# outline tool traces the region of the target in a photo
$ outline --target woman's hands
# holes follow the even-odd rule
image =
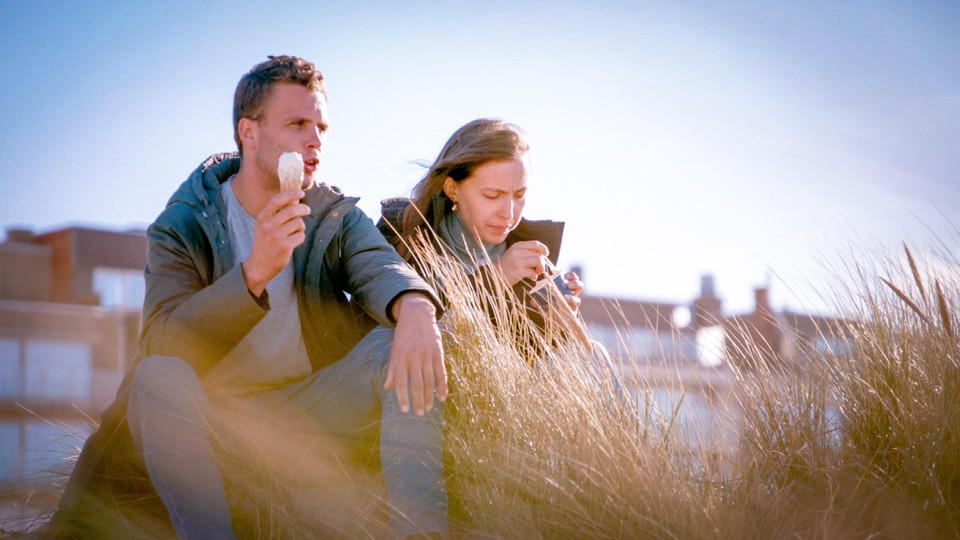
[[[581,299],[578,298],[584,288],[584,284],[576,273],[571,271],[566,273],[563,277],[567,288],[570,289],[571,293],[564,295],[564,297],[571,309],[575,312],[577,312],[581,303]]]
[[[540,242],[534,240],[517,242],[511,245],[501,257],[493,264],[501,271],[509,286],[513,286],[524,279],[535,280],[544,273],[546,265],[544,259],[549,253],[547,246]]]
[[[512,287],[523,279],[528,279],[535,281],[542,276],[550,264],[546,259],[549,254],[549,249],[543,243],[531,240],[518,242],[511,245],[506,251],[494,264],[502,273],[508,284]],[[568,272],[563,276],[565,285],[572,292],[563,296],[574,313],[579,309],[581,301],[578,297],[585,286],[575,272]]]

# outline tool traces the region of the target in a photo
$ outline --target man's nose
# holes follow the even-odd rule
[[[307,141],[307,148],[314,149],[321,147],[323,140],[324,135],[321,129],[315,127],[311,131],[310,129],[309,137]]]

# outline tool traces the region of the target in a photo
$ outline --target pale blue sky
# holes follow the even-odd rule
[[[0,119],[0,227],[27,225],[41,232],[73,223],[113,228],[146,227],[186,175],[210,153],[234,149],[230,114],[233,89],[240,75],[269,54],[297,54],[316,62],[328,78],[332,127],[322,172],[326,181],[362,198],[361,207],[373,216],[382,198],[405,194],[421,175],[414,160],[431,160],[452,131],[470,119],[493,115],[524,126],[533,141],[528,217],[567,221],[561,264],[583,264],[589,292],[685,303],[698,292],[700,274],[713,273],[730,312],[750,307],[753,287],[771,280],[774,307],[823,310],[806,281],[821,273],[818,258],[829,258],[856,240],[894,246],[905,239],[920,247],[934,231],[956,251],[960,201],[960,4],[949,2],[734,2],[730,3],[454,1],[230,3],[55,2],[27,3],[0,0]]]

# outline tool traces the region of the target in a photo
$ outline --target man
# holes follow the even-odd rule
[[[219,154],[207,159],[176,192],[148,231],[148,259],[140,360],[131,367],[99,430],[87,441],[53,522],[69,535],[85,536],[98,527],[130,526],[129,515],[94,522],[89,516],[123,509],[117,491],[135,492],[141,501],[151,486],[157,493],[177,535],[183,538],[233,538],[237,516],[231,511],[224,482],[249,474],[241,458],[240,474],[223,474],[238,440],[260,436],[269,442],[265,462],[285,468],[281,482],[295,484],[294,493],[337,490],[318,479],[313,449],[341,443],[355,450],[368,426],[379,426],[381,457],[394,534],[446,533],[446,500],[442,472],[442,404],[447,391],[435,293],[397,255],[366,216],[337,189],[318,183],[315,177],[328,127],[326,92],[322,76],[309,61],[281,55],[255,66],[237,85],[234,107],[234,132],[240,155]],[[300,152],[304,170],[303,189],[281,192],[276,165],[283,152]],[[309,511],[323,524],[327,510],[315,505]],[[150,483],[132,478],[145,471]],[[289,445],[277,441],[291,435]]]

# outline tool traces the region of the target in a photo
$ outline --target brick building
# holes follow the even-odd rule
[[[139,335],[143,289],[142,273],[146,260],[146,240],[143,231],[115,232],[72,226],[40,235],[21,229],[9,230],[5,241],[0,244],[0,518],[16,513],[12,501],[25,491],[37,489],[57,477],[97,422],[99,414],[112,400],[126,365],[135,354]]]

